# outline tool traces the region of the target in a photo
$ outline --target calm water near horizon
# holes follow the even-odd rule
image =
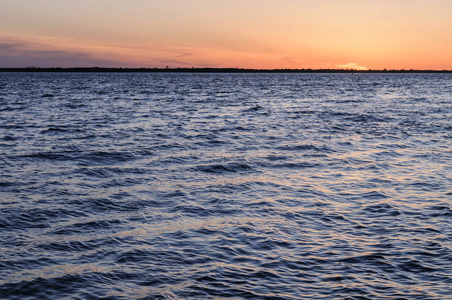
[[[117,74],[59,73],[0,73],[0,299],[452,299],[452,74],[207,74],[121,73]]]

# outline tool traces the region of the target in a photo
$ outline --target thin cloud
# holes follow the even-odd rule
[[[0,37],[0,67],[25,67],[29,66],[48,67],[69,67],[80,66],[117,65],[116,60],[107,59],[94,55],[88,51],[84,51],[79,49],[72,49],[60,46],[47,41],[43,41],[35,39],[27,40],[18,38],[4,37]]]
[[[300,67],[305,65],[305,61],[279,53],[240,51],[217,47],[173,45],[163,45],[150,42],[146,43],[129,43],[125,44],[52,37],[22,37],[0,36],[0,67],[25,67],[29,66],[44,67],[75,67],[88,66],[111,67],[164,67],[168,65],[172,67],[232,67],[259,68],[263,66],[274,68]]]
[[[191,67],[193,65],[189,63],[181,60],[173,59],[164,59],[159,61],[161,62],[161,63],[169,65],[172,67],[178,66],[179,67],[187,67],[187,66]]]

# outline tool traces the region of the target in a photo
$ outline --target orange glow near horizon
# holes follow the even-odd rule
[[[25,67],[31,65],[43,67],[68,67],[83,66],[120,67],[232,67],[265,69],[282,68],[417,69],[452,69],[452,19],[448,16],[452,8],[452,2],[447,0],[411,1],[332,0],[318,1],[311,0],[221,1],[200,0],[184,1],[180,0],[152,1],[137,0],[127,3],[117,0],[99,0],[94,3],[87,0],[67,1],[43,0],[39,1],[5,0],[0,5],[0,67]]]

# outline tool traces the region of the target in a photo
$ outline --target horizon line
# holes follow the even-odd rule
[[[269,73],[273,72],[282,73],[332,73],[336,72],[345,73],[388,73],[392,72],[399,73],[452,73],[452,69],[444,69],[440,70],[428,69],[372,69],[333,68],[277,68],[270,69],[254,68],[224,67],[155,67],[100,67],[96,66],[90,67],[41,67],[29,66],[27,67],[0,67],[0,72],[106,72],[104,73],[113,72],[193,72],[216,73],[226,72],[227,73]]]

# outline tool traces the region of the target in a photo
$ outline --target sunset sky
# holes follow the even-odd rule
[[[0,67],[92,67],[229,67],[252,68],[293,68],[452,69],[452,0],[446,0],[128,0],[0,0]]]

